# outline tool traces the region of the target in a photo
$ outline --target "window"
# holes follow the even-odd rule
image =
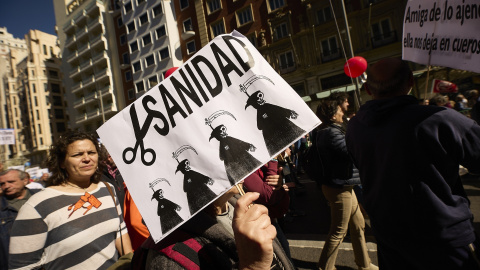
[[[135,25],[133,20],[132,22],[127,25],[127,29],[130,34],[132,31],[135,31]]]
[[[285,23],[283,23],[275,27],[275,32],[276,38],[277,40],[288,36],[289,33],[288,32],[287,24]]]
[[[126,71],[125,74],[125,80],[128,81],[132,80],[132,76],[131,71]]]
[[[153,88],[154,86],[158,84],[157,76],[156,75],[152,77],[151,76],[148,80],[149,86],[149,88]]]
[[[138,61],[134,63],[133,62],[133,67],[134,73],[140,71],[141,71],[141,65],[139,61]]]
[[[388,19],[384,19],[379,22],[372,24],[372,39],[374,43],[378,41],[380,41],[391,38],[393,35],[392,29],[390,26],[390,20]]]
[[[135,99],[135,93],[134,89],[130,89],[127,91],[128,97],[129,100]]]
[[[32,89],[33,93],[36,93],[36,85],[32,83]]]
[[[184,32],[188,31],[192,31],[193,30],[192,23],[192,22],[190,18],[188,19],[183,22],[183,28]]]
[[[53,78],[58,78],[58,72],[53,70],[49,70],[49,76]]]
[[[134,42],[130,43],[130,49],[131,53],[132,53],[138,50],[138,44],[136,40]]]
[[[253,21],[252,16],[252,14],[250,6],[236,13],[237,17],[237,22],[239,26],[243,25],[249,22]]]
[[[43,145],[43,138],[40,137],[39,139],[40,141],[40,145]],[[41,133],[40,132],[40,134],[41,134]]]
[[[37,97],[34,97],[34,102],[35,106],[38,106],[38,101]]]
[[[129,2],[125,4],[124,5],[125,13],[127,13],[132,10],[132,4],[133,3]]]
[[[162,7],[160,3],[159,5],[155,6],[152,11],[153,15],[154,18],[162,14]]]
[[[336,59],[340,57],[340,52],[338,48],[337,41],[335,36],[332,36],[332,37],[325,39],[321,41],[322,53],[322,60],[324,61],[328,61]]]
[[[39,120],[40,120],[39,110],[36,110],[36,119]],[[16,113],[16,109],[15,107],[15,111]]]
[[[137,5],[140,5],[142,3],[146,1],[144,0],[137,0]]]
[[[123,45],[126,43],[127,39],[126,40],[126,35],[124,34],[123,33],[120,37],[120,44]]]
[[[152,43],[151,36],[149,32],[148,34],[142,37],[143,42],[143,46],[146,46]]]
[[[44,92],[48,92],[48,83],[44,83]]]
[[[145,59],[145,63],[146,67],[148,67],[154,64],[155,64],[155,62],[154,55],[149,55],[151,56],[147,56]]]
[[[189,4],[188,0],[179,0],[181,10],[182,10],[188,7],[189,5]]]
[[[63,119],[64,117],[63,109],[54,109],[55,118],[58,119]]]
[[[141,92],[145,90],[143,81],[136,83],[137,93]]]
[[[327,6],[327,7],[317,10],[317,23],[319,24],[325,22],[326,22],[332,19],[332,15],[331,11],[330,6]]]
[[[306,95],[305,88],[304,84],[302,83],[294,85],[291,85],[291,87],[296,91],[298,95],[302,97]]]
[[[147,23],[148,23],[148,14],[146,13],[142,15],[139,18],[139,25],[142,26]]]
[[[54,96],[52,97],[53,99],[53,105],[56,106],[62,106],[62,98],[59,96]]]
[[[286,70],[290,69],[295,66],[295,64],[293,55],[292,51],[288,51],[279,55],[279,59],[280,69],[282,70]]]
[[[52,82],[51,87],[51,89],[53,93],[61,93],[60,89],[60,85],[58,84],[53,84]]]
[[[32,76],[35,76],[35,71],[33,69],[31,72]]]
[[[43,45],[43,51],[44,55],[48,55],[47,50],[47,46],[45,45]]]
[[[268,0],[268,2],[270,6],[270,11],[272,11],[284,6],[285,5],[285,1],[283,0]]]
[[[38,133],[41,134],[42,134],[42,129],[40,124],[38,124]]]
[[[120,18],[117,18],[117,23],[118,27],[119,27],[123,26],[123,22],[122,17],[118,17]]]
[[[223,20],[220,20],[220,21],[216,23],[211,25],[211,29],[213,37],[215,37],[221,34],[224,34],[225,32],[225,26],[224,28]]]
[[[195,53],[196,51],[195,41],[193,40],[191,41],[186,44],[187,50],[187,54],[189,55]]]
[[[15,111],[14,115],[15,113],[15,117],[18,117],[18,112],[17,108],[14,108],[14,113]]]
[[[160,57],[160,61],[170,57],[168,48],[168,47],[161,50],[160,51],[159,53]]]
[[[66,123],[59,122],[57,124],[56,122],[57,131],[58,133],[62,133],[65,132],[66,129],[65,124]]]
[[[124,64],[130,64],[130,60],[129,53],[124,53],[123,55],[122,53],[123,63]]]
[[[252,43],[253,46],[257,47],[257,36],[256,38],[255,33],[252,34],[247,36],[248,40]]]
[[[207,1],[207,5],[209,13],[211,13],[215,11],[220,9],[221,7],[221,5],[220,0],[209,0],[211,1]]]
[[[160,27],[156,29],[156,38],[158,39],[166,35],[166,32],[165,25],[164,25],[160,26]]]
[[[50,48],[50,54],[53,58],[54,54],[55,56],[54,51],[52,46],[48,47]]]

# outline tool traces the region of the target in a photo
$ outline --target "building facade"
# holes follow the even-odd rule
[[[115,13],[110,1],[96,0],[75,0],[71,1],[59,0],[54,0],[57,33],[59,37],[62,57],[62,70],[65,75],[64,79],[70,124],[71,128],[89,131],[94,131],[106,121],[120,110],[125,107],[125,102],[120,59],[116,39],[115,25],[112,17]]]
[[[122,13],[123,22],[126,27],[133,81],[134,85],[133,89],[129,89],[127,95],[130,102],[142,95],[157,84],[164,79],[164,74],[169,68],[183,64],[182,55],[180,47],[180,41],[173,5],[173,1],[161,0],[148,1],[144,0],[128,0],[123,2]]]

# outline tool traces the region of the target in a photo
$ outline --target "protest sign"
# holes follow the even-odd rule
[[[0,145],[14,145],[15,143],[15,134],[14,129],[0,129]]]
[[[234,185],[318,125],[320,121],[300,97],[265,60],[247,38],[235,31],[231,34],[218,36],[166,79],[146,93],[99,128],[97,132],[119,169],[135,202],[147,225],[153,238],[157,242]]]
[[[476,72],[480,72],[480,2],[477,0],[410,0],[407,4],[404,18],[403,33],[403,59],[426,65],[433,65],[442,66]]]

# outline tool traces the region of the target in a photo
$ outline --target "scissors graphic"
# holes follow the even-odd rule
[[[135,147],[128,147],[124,149],[122,157],[124,162],[127,164],[131,164],[135,160],[138,148],[140,147],[141,157],[142,163],[147,166],[151,166],[154,162],[156,158],[156,154],[154,150],[150,148],[145,149],[143,140],[145,137],[152,121],[154,117],[152,114],[148,114],[143,126],[140,129],[140,127],[135,107],[133,103],[130,109],[130,114],[132,121],[133,126],[136,139]],[[151,160],[147,162],[146,157],[147,153],[151,154]],[[131,159],[127,159],[128,152],[132,152],[132,156]]]

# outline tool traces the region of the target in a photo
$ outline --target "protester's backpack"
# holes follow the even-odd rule
[[[303,151],[300,161],[304,170],[312,181],[313,179],[318,185],[322,184],[324,177],[324,169],[322,161],[316,145],[315,139],[312,139],[312,145]]]

